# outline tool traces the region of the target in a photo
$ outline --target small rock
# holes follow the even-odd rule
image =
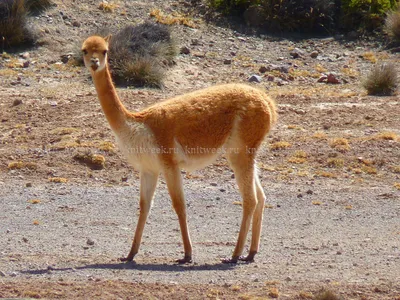
[[[23,104],[23,101],[20,99],[16,99],[13,101],[13,105],[11,106],[17,106]]]
[[[307,192],[306,193],[310,195],[314,193],[313,192],[312,190],[307,190]]]
[[[313,58],[317,58],[319,53],[317,52],[319,51],[313,51],[312,53],[311,51],[310,57]]]
[[[73,21],[72,24],[74,27],[80,27],[81,25],[79,21]]]
[[[336,77],[334,74],[329,74],[327,77],[327,83],[332,84],[339,84],[340,82]]]
[[[292,279],[291,277],[286,277],[285,281],[289,282],[293,280]]]
[[[296,59],[297,58],[305,57],[303,56],[305,55],[304,51],[298,48],[294,48],[290,53],[291,56]]]
[[[92,239],[88,238],[86,244],[87,242],[87,245],[93,246],[95,243]]]
[[[302,194],[298,194],[297,197],[298,198],[302,198],[304,196]]]
[[[262,66],[259,68],[259,72],[262,73],[264,73],[268,71],[268,68],[264,66]]]
[[[220,192],[225,192],[226,190],[222,188],[221,187]]]
[[[30,57],[30,56],[29,52],[23,52],[25,53],[21,53],[20,56],[21,58],[25,59],[29,59]]]
[[[230,59],[225,59],[224,62],[225,65],[230,65],[232,62],[232,60]]]
[[[256,75],[252,75],[248,80],[250,82],[255,82],[260,83],[262,80],[261,76]]]
[[[317,81],[319,83],[321,83],[327,80],[328,77],[325,75],[321,76]]]
[[[25,237],[24,238],[23,236],[22,241],[26,243],[28,242],[28,239]]]
[[[217,186],[217,183],[210,183],[211,186]]]
[[[30,61],[24,61],[23,64],[23,68],[28,68],[30,65]]]
[[[4,272],[0,271],[0,277],[5,277],[6,275]]]
[[[52,101],[51,100],[50,105],[54,107],[57,106],[57,102],[56,101]]]
[[[267,80],[268,81],[273,82],[275,78],[273,75],[268,75]]]
[[[181,47],[180,52],[182,54],[187,54],[185,55],[190,54],[191,51],[189,50],[191,49],[186,46],[182,46],[184,47]]]
[[[32,183],[31,182],[27,182],[29,183],[26,183],[26,187],[32,187]]]
[[[201,44],[200,40],[195,38],[196,39],[192,39],[191,42],[192,45],[201,45]]]
[[[13,272],[11,273],[10,274],[11,277],[16,277],[17,275],[17,273],[15,272]]]

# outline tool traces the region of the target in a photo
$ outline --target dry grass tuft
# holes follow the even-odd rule
[[[177,50],[175,42],[171,36],[168,26],[146,22],[136,26],[130,25],[125,27],[112,36],[110,43],[109,60],[113,78],[118,85],[132,85],[141,86],[146,85],[150,86],[161,87],[165,74],[166,68],[173,65],[175,56],[177,55]]]
[[[277,288],[273,287],[269,289],[268,296],[272,298],[278,298],[279,296],[279,292]]]
[[[187,17],[182,15],[178,13],[173,13],[175,14],[169,15],[164,13],[159,9],[152,9],[150,13],[150,16],[155,18],[157,21],[159,23],[167,25],[183,25],[191,28],[195,28],[197,27],[193,21]]]
[[[365,173],[371,175],[376,175],[377,173],[377,169],[374,167],[366,165],[362,165],[364,166],[361,166],[361,170]]]
[[[329,290],[322,290],[318,292],[313,299],[316,300],[342,300],[342,298],[338,296],[333,292]]]
[[[400,182],[395,182],[397,183],[393,183],[395,184],[393,185],[396,189],[400,190]]]
[[[313,136],[311,137],[315,139],[319,139],[323,140],[327,139],[327,134],[324,132],[319,131],[315,132]]]
[[[115,11],[115,9],[119,7],[116,3],[113,2],[103,1],[98,5],[99,9],[105,12],[111,13]]]
[[[312,205],[314,205],[318,206],[322,205],[322,202],[320,201],[312,201]]]
[[[383,132],[378,134],[374,136],[373,135],[373,139],[378,140],[393,140],[395,141],[399,139],[399,137],[396,133],[392,132]]]
[[[323,171],[320,170],[316,172],[316,175],[321,177],[328,178],[336,178],[338,177],[334,174],[330,172],[324,171]]]
[[[41,203],[41,200],[37,199],[31,199],[33,200],[28,200],[29,203],[33,204],[37,204]]]
[[[341,152],[345,152],[349,150],[350,150],[350,145],[348,140],[344,138],[334,138],[329,141],[329,145],[336,150],[340,151]]]
[[[397,88],[398,84],[398,77],[396,68],[395,64],[381,63],[383,64],[376,64],[373,68],[363,81],[363,86],[367,91],[368,95],[377,95],[388,96],[394,94]]]
[[[14,162],[10,162],[8,165],[8,169],[10,170],[23,169],[27,169],[34,170],[38,167],[36,163],[30,162],[16,161]]]
[[[63,127],[59,127],[50,131],[51,134],[58,135],[66,135],[74,133],[79,131],[79,129],[73,128]]]
[[[400,165],[396,165],[398,166],[392,166],[391,168],[392,172],[396,174],[400,174]]]
[[[276,142],[270,145],[270,149],[273,150],[281,150],[286,149],[292,146],[291,145],[291,144],[285,141],[278,141],[280,142]]]
[[[100,170],[104,168],[105,166],[105,160],[104,156],[98,154],[94,154],[89,151],[83,154],[79,153],[75,155],[74,154],[74,159],[81,163],[86,164],[90,169],[95,170]]]
[[[309,292],[304,291],[300,291],[298,297],[301,299],[313,299],[313,294]]]
[[[0,40],[2,51],[4,47],[13,47],[25,45],[32,45],[35,40],[34,34],[29,29],[27,23],[28,10],[25,4],[25,0],[4,0],[0,2],[0,38],[4,40]]]
[[[307,160],[307,153],[305,151],[299,150],[295,152],[292,157],[291,156],[288,160],[290,163],[301,164],[306,162]]]
[[[344,166],[344,160],[339,158],[328,158],[326,166],[332,168],[339,168]]]
[[[385,22],[385,30],[393,42],[399,43],[400,41],[400,9],[399,9],[395,11],[388,12]]]
[[[370,61],[372,63],[376,63],[377,61],[376,55],[372,52],[366,52],[362,54],[362,58],[365,60]]]
[[[50,177],[52,178],[48,178],[49,183],[50,182],[57,183],[64,183],[68,182],[68,179],[60,177]]]

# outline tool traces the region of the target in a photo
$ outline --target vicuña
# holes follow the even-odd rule
[[[132,261],[139,249],[145,224],[149,213],[159,174],[162,173],[165,179],[174,209],[178,216],[184,248],[184,258],[178,260],[179,264],[192,262],[192,245],[188,229],[186,207],[181,174],[181,168],[190,171],[204,167],[214,161],[223,151],[233,171],[242,197],[243,214],[237,244],[231,257],[222,261],[228,263],[235,263],[239,260],[252,262],[259,248],[265,197],[257,172],[255,160],[256,153],[277,117],[275,102],[260,90],[244,84],[230,84],[220,85],[185,94],[153,105],[139,112],[129,112],[123,105],[118,96],[111,77],[107,61],[109,37],[91,36],[83,44],[82,49],[85,65],[90,72],[104,113],[116,137],[118,144],[132,166],[140,172],[140,213],[131,249],[127,257],[120,259],[124,261]],[[242,257],[246,238],[252,222],[252,238],[248,255]]]

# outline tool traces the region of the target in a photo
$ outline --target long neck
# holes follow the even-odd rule
[[[117,94],[116,90],[112,81],[108,66],[106,66],[103,70],[96,72],[92,73],[92,76],[102,108],[107,119],[112,129],[112,130],[116,131],[124,125],[126,121],[126,117],[128,112],[121,102]]]

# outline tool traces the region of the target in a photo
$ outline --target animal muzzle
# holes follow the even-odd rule
[[[100,64],[98,59],[97,58],[95,59],[91,59],[91,63],[90,67],[91,67],[93,71],[95,71],[99,68]]]

